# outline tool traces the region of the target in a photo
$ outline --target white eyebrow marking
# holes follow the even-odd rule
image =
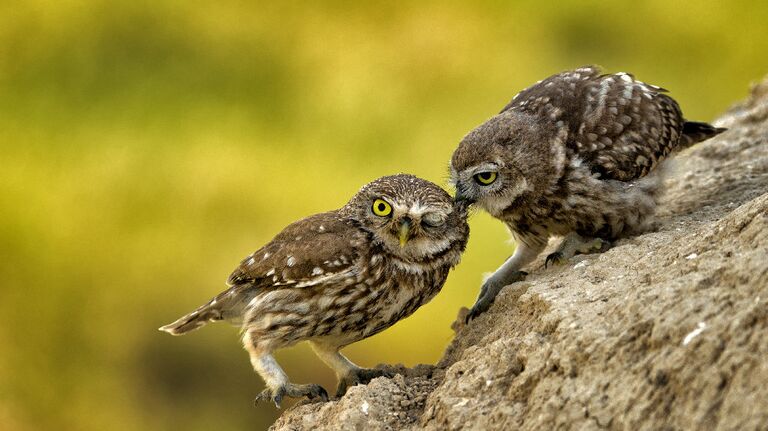
[[[409,211],[409,207],[401,204],[394,204],[393,202],[392,207],[395,213],[406,213]]]
[[[409,213],[415,215],[421,215],[429,210],[429,207],[423,205],[419,202],[414,202],[416,203],[412,204],[409,210]]]
[[[495,162],[488,162],[482,163],[478,165],[473,166],[464,170],[464,172],[469,172],[471,176],[479,172],[492,171],[497,171],[502,164],[500,160]]]

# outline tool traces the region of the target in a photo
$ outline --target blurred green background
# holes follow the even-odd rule
[[[243,1],[0,1],[0,361],[0,430],[225,430],[266,428],[278,412],[270,405],[250,405],[263,384],[251,369],[234,328],[219,324],[177,339],[155,330],[194,308],[225,287],[223,281],[238,262],[289,223],[304,216],[341,206],[362,184],[382,175],[409,172],[445,185],[449,155],[465,133],[499,110],[519,89],[560,70],[596,62],[610,71],[627,71],[670,90],[690,119],[709,120],[746,94],[748,84],[768,72],[768,2],[678,1],[606,2],[423,2],[404,4],[356,2],[288,2],[256,4]],[[472,237],[463,261],[435,300],[395,327],[344,350],[359,364],[436,362],[453,334],[449,328],[460,306],[472,305],[483,273],[494,269],[513,250],[504,227],[483,213],[472,217]],[[277,355],[294,382],[321,382],[331,391],[335,379],[305,345]]]

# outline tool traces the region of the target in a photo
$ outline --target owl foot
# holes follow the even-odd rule
[[[264,389],[254,400],[254,405],[262,401],[272,401],[278,409],[284,396],[288,396],[294,398],[299,398],[306,397],[311,400],[319,399],[323,401],[328,401],[328,395],[325,389],[316,384],[296,384],[288,383],[273,389],[269,388]]]
[[[551,263],[553,266],[558,265],[558,266],[564,264],[567,260],[561,252],[555,251],[547,256],[545,260],[545,268],[548,268]]]
[[[360,384],[367,384],[373,379],[379,377],[385,377],[390,378],[394,376],[394,373],[384,370],[378,368],[374,369],[357,368],[351,371],[343,377],[339,379],[339,383],[337,388],[336,397],[341,398],[346,392],[348,388]]]
[[[502,280],[496,280],[492,277],[485,281],[485,282],[481,288],[481,291],[477,301],[470,310],[466,317],[466,324],[487,310],[491,305],[502,288],[512,283],[524,280],[528,273],[521,271],[514,271],[507,277]]]
[[[586,244],[587,250],[581,249],[580,248],[579,252],[584,254],[591,253],[601,253],[606,251],[612,246],[611,242],[599,238],[595,238]]]
[[[546,257],[544,267],[547,268],[550,264],[557,265],[561,265],[576,254],[586,254],[606,251],[610,248],[611,243],[600,238],[583,237],[575,233],[573,233],[564,237],[562,241],[558,246],[555,252],[551,253]]]

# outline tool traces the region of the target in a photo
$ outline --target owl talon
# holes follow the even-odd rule
[[[600,238],[595,238],[591,244],[591,252],[596,253],[601,253],[607,251],[612,246],[611,242],[604,240]]]
[[[329,397],[327,392],[322,386],[315,384],[310,384],[310,393],[306,396],[311,400],[319,399],[324,402],[328,401]]]
[[[320,399],[322,401],[328,401],[328,395],[326,390],[319,385],[315,384],[306,384],[302,385],[289,383],[273,390],[269,388],[262,391],[254,400],[254,404],[257,404],[261,401],[272,401],[278,409],[284,396],[288,396],[292,398],[299,398],[306,397],[310,400]]]
[[[337,388],[336,397],[341,398],[346,392],[348,388],[360,384],[367,384],[376,377],[385,377],[390,378],[394,376],[394,373],[384,370],[376,368],[372,369],[359,368],[350,372],[345,376],[339,380],[339,384]]]
[[[611,246],[610,242],[600,238],[583,237],[575,233],[571,233],[564,238],[558,246],[555,252],[548,255],[545,260],[544,267],[545,269],[549,267],[550,263],[554,265],[560,265],[565,264],[567,260],[578,254],[601,253],[608,250]]]
[[[490,278],[485,282],[481,288],[481,292],[478,299],[468,313],[465,319],[465,323],[468,323],[489,309],[495,300],[495,298],[503,287],[516,282],[524,280],[528,274],[523,271],[513,271],[510,275],[499,281],[496,281]]]
[[[258,405],[260,402],[265,401],[265,402],[272,401],[279,410],[283,398],[286,393],[286,389],[285,386],[280,386],[275,389],[267,388],[258,394],[254,400],[254,405]]]
[[[477,301],[469,311],[465,319],[465,323],[469,324],[468,323],[476,318],[481,314],[485,312],[489,308],[493,301],[491,300],[487,300],[484,298]]]
[[[561,265],[565,263],[566,259],[563,253],[557,251],[548,255],[545,260],[545,269],[549,267],[550,264],[554,265]]]
[[[482,285],[480,294],[476,302],[469,311],[464,322],[468,324],[472,319],[473,320],[481,314],[488,310],[503,286],[499,283],[494,282],[492,279],[489,279]]]

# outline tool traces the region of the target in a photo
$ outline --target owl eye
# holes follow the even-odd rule
[[[436,213],[428,213],[422,218],[422,222],[428,226],[437,227],[443,225],[445,222],[444,218],[440,215]]]
[[[482,172],[475,175],[474,176],[475,181],[481,185],[489,185],[493,183],[497,178],[497,172]]]
[[[391,205],[382,199],[376,199],[373,203],[372,210],[374,214],[378,216],[383,217],[390,215],[392,211]]]

